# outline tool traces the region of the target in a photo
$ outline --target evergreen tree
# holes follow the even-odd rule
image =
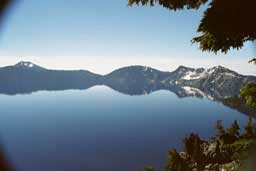
[[[0,20],[2,16],[3,14],[4,16],[4,13],[7,7],[13,0],[1,0],[0,3]]]
[[[181,158],[179,154],[176,150],[177,149],[174,149],[170,151],[169,150],[167,163],[166,170],[169,171],[191,171],[188,166],[186,162]]]
[[[189,138],[187,137],[186,136],[183,140],[184,150],[187,154],[191,155],[193,152],[193,145]]]
[[[183,139],[184,151],[190,155],[195,157],[196,160],[200,154],[200,145],[202,142],[202,141],[198,135],[199,134],[195,134],[191,133],[189,137],[186,137]]]
[[[252,41],[256,40],[256,22],[253,21],[255,14],[256,0],[128,0],[128,5],[134,5],[132,4],[143,5],[148,5],[153,6],[157,4],[171,10],[193,9],[197,9],[204,4],[208,3],[207,9],[206,9],[198,27],[197,32],[199,32],[200,36],[193,39],[192,42],[200,43],[200,49],[204,51],[218,52],[219,51],[226,53],[231,48],[239,49],[243,47],[244,43],[248,41]]]
[[[249,117],[247,124],[244,128],[245,128],[245,136],[249,138],[253,137],[254,136],[253,129],[254,129],[253,126],[252,117]]]
[[[256,83],[251,83],[247,85],[240,90],[240,98],[245,101],[247,105],[253,108],[256,108]]]
[[[253,126],[253,135],[256,136],[256,123],[253,123],[252,128]]]
[[[191,133],[190,136],[183,139],[184,151],[190,156],[193,161],[193,162],[197,163],[199,167],[204,163],[205,159],[203,156],[203,151],[201,147],[201,145],[203,142],[198,135],[199,134],[195,134]]]
[[[196,136],[194,139],[193,146],[193,150],[192,159],[198,163],[198,165],[201,161],[200,159],[202,155],[201,146],[200,148],[201,142],[201,141],[199,137],[200,136]]]
[[[218,163],[221,162],[222,158],[221,156],[220,143],[221,142],[217,141],[215,152],[215,154],[212,160],[212,162]]]
[[[231,126],[227,131],[229,135],[229,136],[234,137],[238,137],[239,135],[239,130],[240,130],[239,126],[237,122],[237,120],[235,120],[232,124]]]
[[[217,120],[215,126],[216,132],[217,130],[216,137],[219,138],[223,138],[223,136],[224,136],[226,132],[222,124],[222,121],[221,120]]]

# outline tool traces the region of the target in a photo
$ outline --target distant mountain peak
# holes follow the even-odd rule
[[[186,66],[181,65],[176,69],[179,70],[193,70],[193,68],[186,67]]]
[[[25,69],[41,69],[39,70],[45,69],[31,62],[27,61],[21,61],[19,62],[13,66]]]
[[[217,73],[215,72],[222,73],[231,73],[238,74],[236,72],[229,69],[225,67],[221,66],[216,66],[207,70],[209,71],[207,72],[213,73]]]
[[[34,65],[36,65],[31,62],[25,61],[21,61],[19,62],[14,66],[20,66],[33,67]]]
[[[222,66],[218,65],[219,66],[216,66],[209,69],[223,70],[227,70],[228,69]]]
[[[200,97],[205,97],[203,93],[210,97],[221,99],[232,96],[237,95],[242,87],[247,84],[252,82],[256,82],[256,76],[247,76],[241,75],[227,68],[220,66],[216,66],[208,69],[202,68],[190,68],[182,65],[172,72],[161,71],[153,68],[137,65],[129,66],[117,69],[106,75],[99,75],[83,70],[56,70],[46,69],[28,61],[21,61],[15,65],[0,67],[0,78],[1,82],[0,89],[0,93],[5,92],[9,94],[14,94],[18,92],[23,93],[41,90],[55,90],[78,89],[85,89],[97,85],[105,85],[110,87],[115,90],[132,95],[149,93],[159,89],[171,90],[173,89],[178,91],[177,94],[184,95],[190,95]]]

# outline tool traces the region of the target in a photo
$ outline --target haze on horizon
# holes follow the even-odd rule
[[[232,50],[226,54],[216,54],[200,51],[197,44],[191,44],[190,40],[196,35],[196,30],[200,20],[203,10],[195,11],[187,11],[171,12],[163,8],[157,7],[153,8],[143,7],[127,7],[127,0],[111,0],[98,3],[92,0],[87,0],[83,1],[79,0],[63,3],[63,0],[49,1],[49,0],[37,2],[32,0],[28,0],[21,2],[17,2],[9,11],[8,16],[5,21],[3,30],[1,34],[0,55],[0,66],[12,65],[20,61],[30,61],[46,68],[59,69],[86,69],[96,73],[105,74],[123,66],[134,65],[138,65],[149,66],[160,70],[171,71],[180,65],[184,65],[190,67],[210,67],[221,65],[229,68],[243,74],[256,75],[256,67],[247,63],[255,54],[252,43],[247,43],[245,47],[238,51]]]

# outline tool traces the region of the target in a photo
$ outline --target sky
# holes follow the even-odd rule
[[[30,61],[47,68],[54,69],[85,69],[96,73],[105,74],[123,66],[134,65],[141,65],[148,66],[165,71],[171,71],[180,65],[184,65],[190,67],[210,67],[221,65],[229,68],[243,74],[256,75],[256,66],[248,64],[248,60],[255,56],[255,50],[252,43],[247,43],[242,50],[233,50],[225,54],[220,53],[216,54],[207,52],[201,52],[197,44],[191,44],[191,39],[197,35],[196,30],[206,6],[197,10],[189,10],[174,12],[158,6],[154,7],[127,7],[127,0],[103,0],[99,1],[91,0],[18,0],[9,10],[4,22],[0,35],[0,66],[12,65],[20,61]]]

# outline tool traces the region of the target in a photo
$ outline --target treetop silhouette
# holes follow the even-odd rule
[[[131,6],[135,4],[146,6],[144,5],[154,6],[157,4],[170,10],[194,9],[198,9],[203,5],[207,5],[207,9],[206,9],[198,27],[197,31],[200,35],[192,39],[192,43],[199,43],[201,51],[208,51],[216,53],[220,51],[220,52],[227,53],[231,48],[235,49],[239,49],[243,47],[245,42],[250,41],[254,41],[256,38],[256,22],[253,21],[256,16],[255,10],[256,4],[256,0],[128,0],[128,5]]]

